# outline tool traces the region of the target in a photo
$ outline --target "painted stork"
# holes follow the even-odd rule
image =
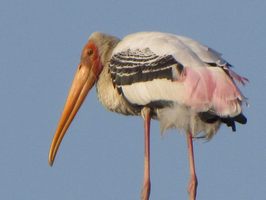
[[[162,132],[170,128],[175,128],[185,131],[187,140],[190,177],[188,187],[189,199],[196,199],[197,179],[195,171],[193,148],[193,138],[205,138],[210,139],[217,131],[223,122],[235,132],[235,122],[245,124],[247,120],[242,113],[242,104],[247,101],[235,83],[236,81],[244,85],[248,80],[233,71],[230,64],[222,58],[220,53],[190,38],[167,33],[153,32],[142,32],[129,35],[121,40],[115,37],[103,33],[95,32],[90,37],[82,52],[80,61],[59,122],[49,151],[49,165],[53,164],[59,146],[68,128],[90,89],[96,84],[98,99],[108,110],[126,115],[143,116],[145,129],[144,134],[144,179],[142,188],[141,199],[145,200],[149,199],[151,185],[150,180],[150,118],[159,120]]]

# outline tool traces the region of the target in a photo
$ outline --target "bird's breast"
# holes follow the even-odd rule
[[[102,73],[101,73],[96,85],[98,98],[101,103],[102,103],[104,107],[113,112],[115,112],[126,115],[140,115],[140,111],[142,109],[132,105],[124,98],[122,94],[119,94],[119,93],[117,89],[112,82],[111,76],[109,72],[108,71],[108,66],[105,66],[103,69]]]

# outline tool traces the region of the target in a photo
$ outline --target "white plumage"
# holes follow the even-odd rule
[[[127,36],[117,45],[112,54],[113,55],[126,50],[131,49],[144,49],[148,48],[156,54],[159,55],[173,55],[179,62],[185,66],[196,67],[202,67],[207,65],[203,62],[224,64],[226,62],[221,58],[221,54],[206,46],[201,44],[194,40],[187,37],[166,33],[156,32],[138,32],[140,33],[131,34]]]
[[[151,102],[161,100],[173,101],[179,106],[185,106],[190,108],[188,112],[192,109],[195,112],[203,112],[211,110],[220,117],[234,117],[241,113],[241,102],[244,98],[239,90],[232,80],[236,77],[231,77],[226,74],[225,70],[232,71],[225,65],[229,64],[221,57],[221,54],[204,45],[187,37],[164,33],[154,32],[142,32],[126,36],[114,49],[112,55],[113,56],[121,52],[125,52],[129,50],[139,50],[143,52],[147,49],[160,56],[171,55],[180,63],[185,67],[182,74],[178,73],[175,65],[172,65],[172,74],[174,81],[166,79],[156,79],[144,82],[138,82],[133,84],[121,86],[124,95],[130,103],[141,105],[146,105]],[[219,67],[210,66],[209,63],[215,64]],[[160,121],[166,121],[164,120],[159,117]],[[183,115],[176,114],[178,117]],[[167,116],[167,114],[160,116]],[[176,121],[182,121],[181,119]],[[180,128],[181,126],[176,126]]]

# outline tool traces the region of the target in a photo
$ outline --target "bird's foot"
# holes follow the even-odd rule
[[[150,193],[151,187],[151,186],[150,182],[148,182],[144,184],[141,192],[141,200],[149,200]]]
[[[194,177],[193,175],[190,179],[187,190],[188,190],[189,196],[189,200],[194,200],[196,199],[197,187],[198,183],[196,175]]]

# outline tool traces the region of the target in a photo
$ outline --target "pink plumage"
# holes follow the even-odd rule
[[[184,84],[185,89],[184,96],[184,104],[188,106],[197,111],[201,112],[211,110],[216,113],[220,116],[227,116],[232,117],[238,115],[241,111],[241,101],[244,99],[240,91],[231,78],[237,77],[237,79],[242,81],[246,79],[238,75],[230,69],[231,74],[234,74],[234,77],[229,77],[222,68],[215,68],[211,67],[201,68],[185,67],[183,72],[179,81],[176,81],[180,84]]]

